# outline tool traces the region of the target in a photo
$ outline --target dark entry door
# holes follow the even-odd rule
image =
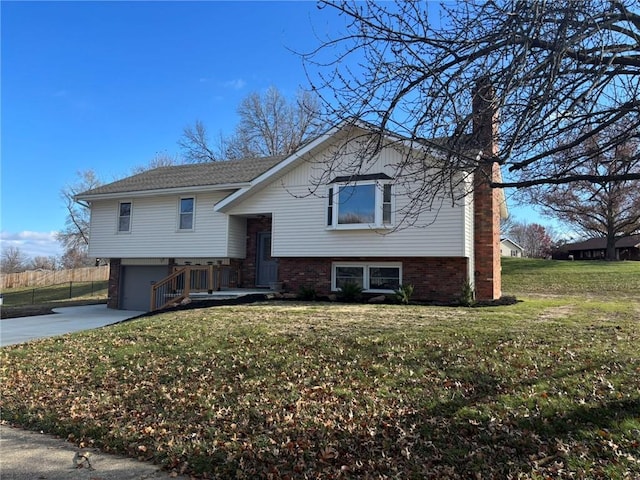
[[[277,281],[278,273],[278,263],[277,259],[271,256],[271,242],[272,238],[271,233],[267,232],[262,233],[258,233],[257,263],[256,284],[258,286],[269,286],[270,283]]]

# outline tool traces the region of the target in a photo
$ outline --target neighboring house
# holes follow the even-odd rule
[[[501,251],[501,257],[524,257],[524,249],[519,245],[513,241],[508,238],[502,238],[500,247]]]
[[[561,249],[567,255],[571,256],[577,260],[591,260],[604,259],[606,255],[606,238],[602,237],[588,239],[585,241],[563,245]],[[616,260],[640,260],[640,234],[619,238],[616,243]]]
[[[76,199],[90,203],[91,214],[89,254],[94,257],[111,259],[108,307],[139,310],[160,308],[164,303],[156,297],[179,298],[187,282],[207,290],[240,287],[270,287],[277,281],[288,291],[296,292],[303,287],[315,289],[319,295],[338,291],[347,282],[357,283],[368,293],[375,295],[391,293],[402,284],[413,284],[415,299],[448,302],[459,298],[465,283],[474,286],[477,299],[492,299],[501,297],[499,221],[507,214],[502,191],[490,188],[486,179],[499,177],[498,165],[488,162],[480,174],[463,174],[465,188],[475,192],[452,205],[450,199],[431,211],[423,211],[413,226],[398,227],[400,212],[408,201],[403,190],[411,186],[394,179],[393,164],[403,159],[397,145],[382,149],[365,175],[345,176],[338,170],[321,186],[313,180],[326,173],[327,160],[346,139],[367,134],[351,125],[331,129],[290,156],[163,167],[144,172],[83,193]]]

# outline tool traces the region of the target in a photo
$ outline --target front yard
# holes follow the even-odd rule
[[[98,330],[1,349],[0,394],[3,421],[57,434],[81,445],[155,461],[168,470],[204,478],[461,478],[511,478],[516,479],[577,478],[638,479],[640,470],[640,300],[624,293],[617,297],[580,288],[571,296],[535,294],[512,306],[472,308],[282,302],[171,312]],[[507,261],[506,275],[525,274]],[[545,265],[535,264],[530,270],[540,269],[543,280]],[[534,274],[528,288],[538,291]]]

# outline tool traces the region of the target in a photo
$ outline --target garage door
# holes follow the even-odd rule
[[[120,308],[126,310],[149,311],[150,307],[151,287],[157,281],[161,280],[167,276],[167,266],[124,266],[122,274],[121,297]]]

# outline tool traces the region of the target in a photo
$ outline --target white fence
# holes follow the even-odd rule
[[[57,270],[53,271],[45,270],[29,271],[17,273],[0,274],[0,289],[32,287],[39,287],[71,282],[81,282],[104,281],[108,280],[109,276],[109,266],[99,266],[65,270]]]

